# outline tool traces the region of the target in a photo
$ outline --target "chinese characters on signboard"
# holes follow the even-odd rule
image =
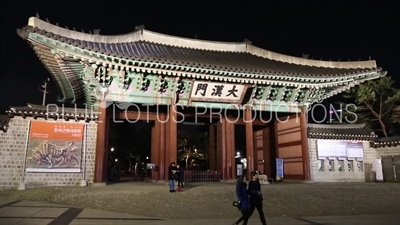
[[[206,82],[198,81],[194,81],[191,93],[191,99],[195,101],[206,101],[219,102],[238,103],[242,100],[243,96],[247,89],[247,85],[236,84],[224,83]]]
[[[30,128],[30,132],[28,144],[27,159],[26,172],[81,172],[81,166],[84,128],[84,124],[53,123],[44,122],[32,121]]]

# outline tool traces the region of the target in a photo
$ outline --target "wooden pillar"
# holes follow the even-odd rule
[[[101,102],[98,109],[98,113],[97,132],[96,145],[95,164],[94,179],[94,183],[105,183],[106,181],[108,158],[108,152],[106,148],[106,144],[107,115],[106,102]]]
[[[170,105],[169,108],[167,117],[166,128],[166,134],[165,132],[166,140],[165,162],[164,167],[166,172],[171,162],[175,162],[176,164],[177,158],[177,122],[178,120],[176,110],[177,110],[175,105]],[[167,176],[164,178],[167,179]]]
[[[301,113],[300,116],[300,123],[301,135],[301,139],[302,145],[301,143],[302,152],[303,170],[304,176],[304,180],[311,180],[310,169],[310,163],[308,147],[308,143],[307,126],[306,114],[305,113]]]
[[[236,178],[236,173],[235,152],[235,141],[234,133],[235,135],[234,127],[234,123],[232,118],[228,116],[226,120],[225,118],[225,123],[226,129],[225,127],[226,147],[226,162],[225,160],[226,166],[226,172],[227,176],[224,180],[231,180]]]
[[[170,158],[170,150],[169,152],[171,139],[170,130],[170,123],[171,113],[168,111],[167,110],[165,126],[165,132],[162,134],[165,138],[165,142],[164,161],[164,165],[165,177],[161,180],[167,180],[169,164],[171,163]],[[170,110],[170,108],[167,109]]]
[[[227,119],[223,118],[217,124],[217,168],[222,174],[222,180],[226,180],[227,179],[227,175],[226,162],[227,157],[226,152],[226,124],[226,120]]]
[[[257,141],[258,141],[256,136],[261,134],[257,133],[261,131],[254,131],[254,128],[253,131],[253,140],[252,138],[253,142],[253,162],[254,160],[253,170],[259,170],[258,166],[259,164],[258,152],[259,148]],[[264,142],[263,136],[261,140]],[[264,151],[264,149],[261,150]],[[263,132],[262,130],[261,133],[262,132]]]
[[[159,121],[155,120],[154,123],[154,125],[152,127],[151,146],[151,163],[154,163],[156,167],[152,172],[152,180],[158,180],[159,178],[159,171],[157,168],[159,168],[160,162],[160,137],[160,131],[161,125]]]
[[[229,117],[227,118],[225,118],[225,129],[226,145],[225,143],[226,149],[226,159],[224,163],[226,164],[226,173],[225,171],[226,177],[225,176],[224,180],[231,180],[232,178],[231,167],[232,169],[232,159],[231,161],[232,156],[232,152],[231,137],[230,132],[231,134],[231,124],[229,121]]]
[[[108,176],[109,152],[110,148],[109,143],[109,133],[110,121],[111,119],[109,113],[106,115],[105,126],[105,141],[104,139],[105,145],[104,159],[103,168],[103,175],[105,182],[108,181]]]
[[[216,168],[216,157],[215,140],[215,127],[212,123],[209,127],[209,134],[208,132],[209,138],[209,169],[211,170],[215,170]]]
[[[166,119],[166,114],[164,113],[160,113],[159,121],[157,119],[156,122],[160,128],[159,137],[158,135],[159,141],[159,165],[156,165],[158,169],[158,179],[161,180],[167,180],[165,168],[165,164],[166,140],[166,123],[164,122],[159,122],[161,121],[165,121]]]
[[[222,180],[231,180],[236,178],[235,150],[234,123],[230,122],[229,118],[222,118],[221,123],[217,126],[218,140],[217,146],[218,156],[218,163],[219,167],[218,168],[222,173]]]
[[[177,162],[177,120],[178,122],[177,114],[177,110],[176,105],[170,105],[169,114],[169,145],[168,149],[169,153],[169,162],[168,164],[172,162]]]
[[[254,152],[253,133],[252,115],[252,111],[250,107],[245,110],[245,116],[244,114],[245,119],[245,123],[246,141],[246,147],[247,167],[247,180],[251,179],[250,173],[254,170],[254,162],[255,164],[254,157]]]

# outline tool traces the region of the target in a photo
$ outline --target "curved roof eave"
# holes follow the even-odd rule
[[[208,41],[203,40],[186,38],[163,34],[142,29],[134,32],[122,35],[107,35],[89,34],[71,30],[60,27],[41,20],[35,17],[30,17],[28,21],[28,26],[36,27],[58,35],[80,40],[95,42],[110,43],[123,43],[139,41],[141,40],[160,44],[188,48],[215,51],[240,52],[246,52],[260,57],[287,63],[308,66],[332,68],[350,69],[365,68],[376,68],[377,66],[375,60],[362,61],[350,61],[344,62],[326,61],[309,59],[281,54],[266,50],[252,45],[248,43],[222,42]]]

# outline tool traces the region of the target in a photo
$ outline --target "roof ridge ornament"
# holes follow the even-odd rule
[[[100,29],[93,29],[93,34],[98,35],[100,35]]]
[[[138,26],[135,26],[135,31],[141,31],[141,35],[143,35],[143,31],[145,28],[146,27],[142,24]]]
[[[39,19],[40,19],[39,13],[37,11],[35,17]]]
[[[244,40],[244,44],[245,42],[247,46],[247,44],[251,45],[252,43],[249,39],[245,38]]]

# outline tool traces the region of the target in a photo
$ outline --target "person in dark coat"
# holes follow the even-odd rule
[[[144,181],[145,180],[146,172],[146,166],[144,162],[141,163],[141,169],[140,167],[141,171],[141,180]]]
[[[251,175],[252,180],[249,182],[247,194],[248,193],[250,197],[250,207],[249,216],[250,218],[256,208],[258,212],[259,213],[260,219],[263,225],[266,225],[266,221],[263,210],[263,199],[261,191],[261,185],[258,179],[259,172],[257,171],[253,171],[252,170]]]
[[[178,184],[178,192],[183,191],[184,191],[184,183],[183,185],[184,179],[184,169],[181,165],[177,164],[178,176],[178,180],[177,178]]]
[[[249,199],[247,193],[247,185],[245,181],[243,176],[239,176],[237,180],[236,190],[236,194],[239,202],[240,202],[240,210],[242,214],[242,216],[232,225],[237,225],[241,222],[243,221],[243,224],[241,225],[247,225],[249,217],[249,213],[250,207]]]
[[[170,192],[172,193],[175,192],[175,179],[176,179],[178,174],[177,173],[177,169],[175,165],[175,162],[171,162],[171,163],[168,170],[168,176]]]

